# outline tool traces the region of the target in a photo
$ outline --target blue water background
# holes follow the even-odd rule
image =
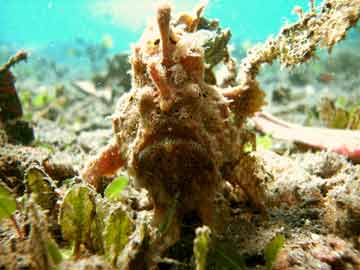
[[[141,27],[133,28],[128,25],[114,22],[110,15],[95,16],[91,7],[101,0],[0,0],[0,44],[16,44],[13,46],[21,48],[42,49],[63,44],[70,44],[80,38],[88,42],[99,43],[105,35],[113,37],[113,51],[123,51],[129,49],[129,44],[136,41],[141,33]],[[276,34],[286,20],[294,20],[295,16],[290,13],[295,5],[303,6],[304,10],[308,8],[309,0],[253,0],[249,1],[241,0],[210,0],[205,12],[207,17],[220,19],[221,26],[231,28],[233,35],[232,40],[236,43],[247,41],[254,42],[264,40],[270,34]],[[145,18],[137,16],[145,1],[124,1],[132,3],[131,12],[123,16],[133,17],[134,22],[140,21],[145,23]],[[151,17],[154,11],[149,9],[146,16]],[[125,0],[109,0],[120,3]],[[182,2],[178,0],[174,4]]]

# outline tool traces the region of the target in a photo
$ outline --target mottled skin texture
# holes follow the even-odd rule
[[[170,21],[170,7],[165,3],[158,8],[156,22],[149,25],[138,43],[134,46],[131,58],[132,70],[132,89],[120,99],[113,117],[113,127],[115,139],[99,156],[88,164],[82,176],[97,188],[101,183],[101,176],[114,174],[119,167],[124,167],[138,186],[148,190],[154,206],[154,224],[158,225],[164,220],[164,216],[176,197],[178,198],[176,213],[173,223],[175,228],[185,214],[194,210],[205,224],[214,225],[214,197],[217,190],[225,181],[240,182],[234,169],[243,156],[244,137],[241,132],[241,124],[231,111],[230,104],[239,96],[241,91],[229,88],[223,89],[204,82],[204,49],[198,41],[201,37],[201,31],[197,31],[197,25],[202,8],[197,9],[194,16],[183,14],[176,20]],[[178,234],[177,229],[173,229],[173,234]],[[224,96],[229,93],[233,98]]]

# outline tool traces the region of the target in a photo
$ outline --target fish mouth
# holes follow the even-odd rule
[[[156,178],[156,181],[165,182],[170,190],[184,184],[183,183],[197,179],[202,179],[211,175],[214,170],[215,166],[207,147],[206,147],[197,141],[189,137],[177,137],[167,135],[169,136],[163,136],[159,139],[155,140],[148,144],[138,152],[137,159],[138,176],[143,177],[149,177]]]

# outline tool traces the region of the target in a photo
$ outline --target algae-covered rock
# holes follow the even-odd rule
[[[16,202],[15,198],[11,195],[9,191],[5,189],[1,184],[0,187],[0,220],[2,220],[4,218],[10,218],[12,215],[16,210]]]
[[[302,235],[300,234],[295,238],[290,241],[286,241],[285,245],[278,255],[272,269],[277,270],[307,270],[330,269],[351,269],[356,270],[360,268],[359,252],[355,250],[353,246],[347,242],[333,235],[324,236],[311,233],[307,235]]]
[[[344,184],[336,186],[328,192],[327,196],[326,205],[327,206],[324,218],[327,226],[332,233],[336,233],[345,237],[352,238],[357,244],[359,240],[357,239],[360,234],[360,166],[355,168],[348,168],[346,174],[340,174],[339,180]]]

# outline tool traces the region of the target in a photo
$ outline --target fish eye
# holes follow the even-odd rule
[[[156,39],[154,42],[154,45],[159,45],[160,41],[160,39]]]

